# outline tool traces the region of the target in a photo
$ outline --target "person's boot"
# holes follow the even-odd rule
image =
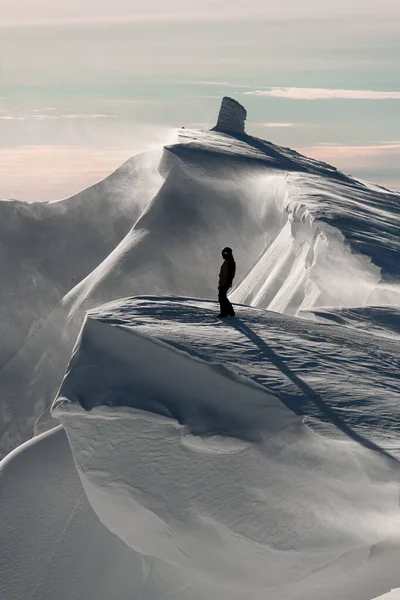
[[[228,316],[228,314],[222,313],[221,313],[217,315],[217,318],[227,318]]]

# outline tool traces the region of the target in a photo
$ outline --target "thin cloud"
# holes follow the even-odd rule
[[[5,28],[20,28],[62,26],[86,25],[97,24],[112,24],[164,22],[185,21],[189,19],[185,15],[165,14],[158,14],[115,15],[93,16],[87,16],[71,17],[65,16],[45,18],[34,18],[18,20],[0,21],[0,27]]]
[[[393,99],[400,99],[400,91],[357,90],[320,88],[274,87],[267,90],[255,90],[242,93],[245,95],[274,97],[298,100],[349,99],[382,100]]]
[[[108,106],[117,106],[132,105],[143,106],[156,105],[154,106],[171,103],[167,100],[155,99],[148,99],[144,98],[140,99],[132,99],[118,98],[111,100],[102,100],[98,102],[98,105],[103,107]]]
[[[343,145],[330,143],[326,143],[310,146],[307,148],[299,149],[301,150],[315,152],[323,152],[327,154],[341,156],[351,156],[363,154],[366,155],[396,152],[400,151],[400,141],[390,141],[388,142],[383,142],[375,144],[363,145]]]
[[[198,99],[215,99],[222,100],[221,95],[199,95],[195,97]],[[187,96],[187,98],[191,98],[191,96]]]
[[[279,122],[268,122],[266,123],[260,123],[256,124],[256,125],[269,128],[284,128],[293,127],[297,126],[297,125],[293,123]]]
[[[91,0],[70,0],[66,2],[52,2],[48,0],[24,1],[15,1],[7,2],[1,16],[0,27],[47,25],[65,25],[127,23],[177,22],[181,21],[190,22],[202,21],[213,22],[254,22],[286,19],[295,22],[321,18],[326,19],[330,18],[349,19],[354,16],[359,22],[360,16],[377,18],[376,2],[361,0],[337,0],[331,3],[317,2],[313,0],[285,0],[284,2],[268,3],[263,0],[251,0],[247,2],[240,0],[203,0],[199,2],[187,2],[187,0],[169,0],[167,7],[165,0],[149,0],[145,3],[133,2],[129,0],[114,0],[110,11],[110,2],[102,1],[95,3]],[[398,21],[399,9],[397,0],[380,0],[379,5],[381,18],[394,23]]]
[[[59,120],[61,117],[53,115],[41,114],[34,114],[36,115],[32,115],[29,117],[35,120]]]
[[[116,119],[119,117],[117,115],[95,114],[85,114],[87,113],[79,114],[80,113],[58,115],[41,113],[35,112],[39,109],[32,109],[31,114],[25,115],[11,114],[1,115],[0,119],[5,120],[24,120],[28,119],[39,120],[49,120],[72,119],[91,119],[89,120],[98,119]]]
[[[195,80],[197,81],[193,81],[185,82],[194,85],[218,86],[230,87],[235,88],[251,88],[252,86],[245,84],[239,84],[231,82],[223,81],[199,81]]]
[[[116,115],[94,114],[68,114],[64,115],[61,115],[61,118],[74,119],[102,119],[104,118],[109,119],[109,118],[113,119],[118,118]]]
[[[239,13],[237,14],[232,13],[227,15],[226,12],[195,12],[191,13],[181,11],[177,12],[170,12],[164,13],[160,12],[148,14],[143,13],[127,14],[88,15],[76,16],[71,17],[66,15],[50,17],[36,17],[32,15],[30,18],[4,20],[0,22],[0,28],[7,28],[9,29],[18,28],[65,26],[100,25],[104,24],[109,25],[127,24],[175,23],[183,22],[184,23],[217,21],[225,23],[227,21],[239,22],[244,20],[253,21],[252,16],[245,16]]]

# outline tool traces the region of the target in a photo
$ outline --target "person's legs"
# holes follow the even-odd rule
[[[236,316],[232,305],[227,297],[227,292],[229,288],[222,286],[224,287],[219,287],[218,292],[218,298],[220,305],[220,317],[229,316]]]
[[[222,286],[218,288],[218,300],[220,304],[220,315],[218,316],[223,317],[228,316],[229,312],[228,311],[229,307],[227,306],[228,300],[226,296],[227,290],[227,288]]]
[[[235,312],[231,303],[227,297],[226,298],[226,309],[228,313],[229,316],[233,317],[235,316]]]

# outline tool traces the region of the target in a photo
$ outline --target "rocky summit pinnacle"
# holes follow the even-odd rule
[[[229,133],[245,133],[245,122],[247,115],[246,109],[237,101],[229,97],[223,97],[218,117],[217,125],[212,129],[215,131],[219,131]]]

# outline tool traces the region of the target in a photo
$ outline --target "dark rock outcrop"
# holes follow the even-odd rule
[[[245,122],[247,115],[247,111],[239,102],[229,97],[223,97],[218,117],[217,125],[213,129],[213,131],[219,131],[229,133],[245,133]]]

